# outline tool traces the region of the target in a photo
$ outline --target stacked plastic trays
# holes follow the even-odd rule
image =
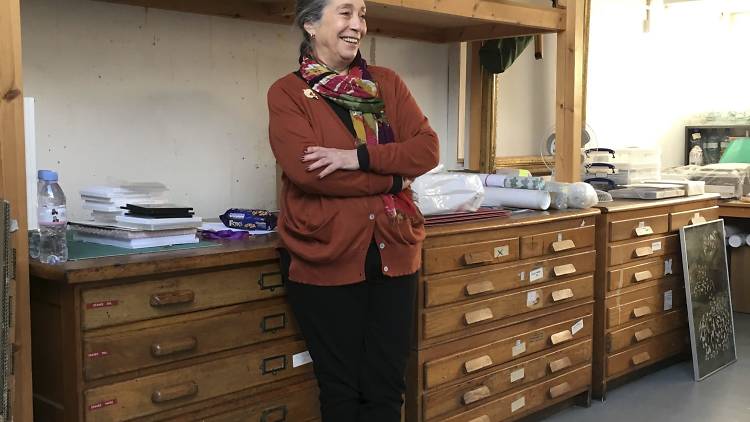
[[[598,189],[607,190],[626,185],[642,182],[646,180],[660,180],[661,158],[660,152],[656,149],[629,147],[627,148],[592,148],[584,151],[585,160],[582,169],[582,180],[593,185]]]

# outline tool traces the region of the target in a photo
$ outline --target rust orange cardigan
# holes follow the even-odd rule
[[[307,146],[319,146],[343,149],[355,149],[355,140],[336,113],[322,97],[310,98],[304,92],[310,87],[294,73],[277,80],[268,91],[269,125],[270,144],[276,159],[283,170],[280,213],[278,231],[282,244],[291,254],[291,261],[289,278],[297,282],[319,285],[342,285],[363,281],[365,258],[369,244],[374,239],[380,249],[384,275],[396,276],[415,273],[421,265],[421,246],[425,235],[422,215],[414,220],[391,221],[386,214],[380,194],[387,193],[392,187],[394,175],[413,178],[425,173],[437,165],[439,158],[438,138],[402,80],[392,70],[370,65],[368,69],[379,86],[386,113],[395,135],[395,143],[368,146],[370,170],[338,170],[322,179],[318,178],[319,169],[309,173],[301,159]]]

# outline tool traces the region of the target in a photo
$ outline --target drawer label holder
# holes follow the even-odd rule
[[[117,399],[115,398],[116,399],[111,399],[95,403],[92,404],[88,406],[88,411],[92,411],[101,409],[105,407],[111,406],[117,404]]]

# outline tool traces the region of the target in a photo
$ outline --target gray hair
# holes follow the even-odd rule
[[[323,10],[328,3],[328,0],[297,0],[296,5],[296,14],[294,24],[300,28],[303,34],[303,40],[300,45],[300,54],[304,56],[311,53],[312,49],[312,38],[309,33],[305,30],[304,25],[307,23],[316,23],[320,21],[323,14]]]

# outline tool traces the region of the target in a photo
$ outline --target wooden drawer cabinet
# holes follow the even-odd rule
[[[584,277],[571,279],[557,283],[541,285],[462,305],[455,305],[433,310],[426,311],[424,315],[424,339],[444,334],[461,332],[470,327],[545,308],[567,301],[593,298],[593,274]]]
[[[607,360],[607,375],[612,376],[619,375],[639,369],[639,368],[674,355],[687,351],[689,344],[688,329],[679,329],[653,338],[626,350],[609,356]]]
[[[185,316],[162,318],[160,325],[130,324],[124,329],[120,328],[100,331],[95,334],[85,333],[83,339],[83,366],[85,379],[90,380],[180,360],[289,336],[298,333],[288,305],[280,298],[269,301],[263,301],[220,308],[211,311],[189,314]]]
[[[431,248],[424,251],[424,274],[430,274],[447,271],[513,261],[518,259],[518,238],[507,238],[472,244],[460,244],[454,246]]]
[[[588,389],[591,375],[591,366],[588,364],[584,366],[550,380],[542,382],[516,392],[508,394],[494,401],[443,420],[447,422],[491,422],[505,420],[514,420],[550,405],[578,394]]]
[[[522,386],[529,385],[546,378],[554,376],[570,368],[588,364],[591,358],[591,340],[584,340],[558,350],[537,353],[519,361],[515,361],[496,370],[487,375],[475,379],[470,382],[461,384],[432,393],[427,393],[425,399],[425,420],[431,420],[435,418],[461,409],[469,405],[477,405],[489,401],[505,392]]]
[[[293,355],[303,353],[306,349],[302,340],[282,341],[254,348],[243,353],[177,369],[93,388],[84,392],[85,421],[102,421],[125,420],[158,412],[231,393],[260,384],[287,378],[311,369],[309,365],[292,368]]]
[[[429,227],[424,246],[424,259],[418,291],[415,343],[407,373],[406,422],[472,421],[493,422],[517,419],[560,401],[589,392],[594,325],[593,310],[596,253],[594,249],[596,210],[569,210],[463,224]],[[503,253],[495,253],[496,248],[503,248]]]
[[[616,269],[609,270],[607,273],[607,288],[609,292],[615,292],[619,290],[638,286],[644,283],[672,275],[680,275],[682,272],[682,264],[680,255],[665,255],[665,256],[639,261],[636,263],[627,264]]]
[[[288,420],[311,421],[319,419],[315,384],[310,382],[313,369],[285,299],[275,250],[277,241],[273,236],[231,242],[215,247],[175,252],[92,259],[65,263],[55,273],[40,264],[32,264],[32,324],[35,412],[39,420],[72,422],[132,420],[146,421],[239,420],[281,421]]]
[[[621,379],[624,375],[643,370],[653,364],[677,355],[686,350],[684,340],[686,334],[687,318],[679,235],[679,229],[690,223],[691,219],[696,216],[711,220],[718,217],[717,194],[652,201],[620,200],[596,206],[602,211],[597,220],[596,250],[602,252],[597,257],[594,295],[596,300],[592,372],[593,376],[593,394],[597,397],[605,397],[608,384]]]
[[[180,314],[282,295],[283,291],[279,269],[277,262],[245,266],[241,268],[164,277],[139,283],[129,283],[97,288],[83,289],[81,295],[82,326],[85,330],[172,315]]]
[[[607,335],[607,352],[617,352],[655,337],[680,328],[685,326],[687,316],[685,310],[673,310],[641,322],[611,331]]]
[[[588,251],[552,258],[532,260],[521,264],[505,265],[490,269],[472,270],[458,274],[453,273],[424,277],[424,307],[430,307],[484,297],[506,291],[528,286],[531,282],[535,284],[582,274],[593,273],[595,266],[595,251]]]

